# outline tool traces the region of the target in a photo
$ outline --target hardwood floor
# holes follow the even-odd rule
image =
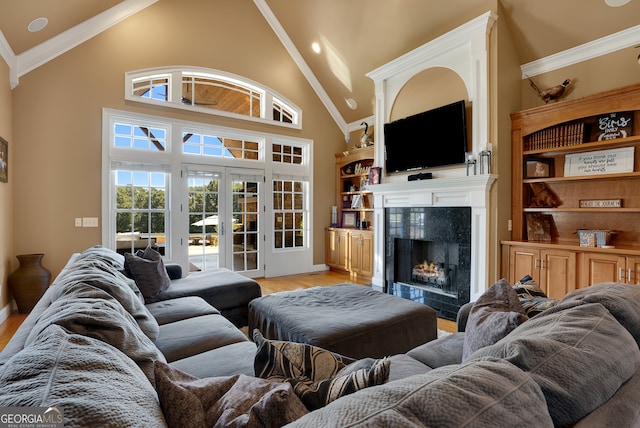
[[[310,288],[320,286],[327,286],[345,283],[358,283],[366,286],[365,282],[351,280],[347,274],[331,271],[321,271],[312,273],[268,278],[256,278],[256,280],[261,286],[264,295],[284,291]],[[15,314],[10,315],[4,323],[0,324],[0,351],[4,348],[17,329],[26,317],[26,314]],[[456,332],[456,323],[452,321],[442,319],[438,319],[438,328],[448,332]]]
[[[24,314],[12,313],[0,326],[0,350],[4,349],[7,344],[15,332],[22,323],[28,314]]]

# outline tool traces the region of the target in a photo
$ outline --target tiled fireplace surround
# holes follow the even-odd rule
[[[488,233],[489,192],[496,177],[492,175],[478,175],[398,183],[381,184],[372,187],[374,194],[375,218],[374,222],[375,246],[373,286],[377,289],[427,304],[435,309],[442,318],[455,319],[458,308],[470,300],[475,300],[486,288],[487,277],[486,273]],[[414,267],[422,261],[415,254],[424,250],[423,258],[446,266],[438,266],[440,276],[417,273]]]

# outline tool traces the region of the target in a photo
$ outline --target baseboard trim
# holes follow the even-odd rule
[[[13,306],[13,301],[11,301],[11,302],[3,307],[0,311],[0,324],[4,323],[9,317],[11,315]]]

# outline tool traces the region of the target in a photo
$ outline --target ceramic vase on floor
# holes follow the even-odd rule
[[[17,255],[20,265],[18,269],[8,276],[8,282],[9,288],[14,297],[20,313],[29,313],[44,293],[49,285],[51,274],[47,269],[42,266],[41,261],[45,254],[27,254],[25,255]]]

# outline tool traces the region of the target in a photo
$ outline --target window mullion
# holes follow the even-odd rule
[[[168,101],[171,103],[177,103],[182,104],[182,71],[173,71],[169,82],[168,97]]]

